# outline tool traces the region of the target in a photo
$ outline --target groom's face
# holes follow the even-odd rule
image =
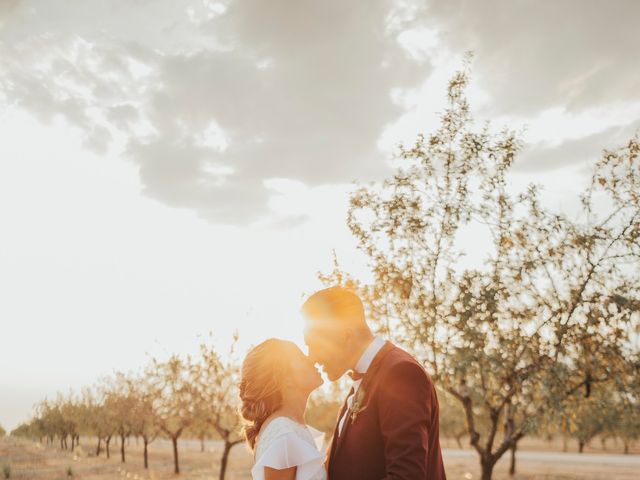
[[[305,328],[304,336],[305,342],[308,348],[310,359],[315,363],[319,364],[327,375],[330,381],[334,381],[340,378],[350,367],[347,360],[349,358],[348,353],[350,333],[340,325],[340,322],[325,319],[323,320],[316,320],[308,319]]]

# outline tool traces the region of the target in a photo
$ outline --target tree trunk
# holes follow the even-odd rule
[[[585,443],[583,440],[579,440],[579,453],[583,453],[584,449]]]
[[[102,437],[100,436],[98,436],[98,442],[96,450],[96,457],[98,457],[100,455],[101,451],[101,445]]]
[[[105,442],[107,458],[108,460],[110,457],[110,451],[109,447],[111,439],[111,435],[110,435],[106,437]]]
[[[124,463],[125,463],[125,438],[122,434],[121,437],[121,443],[120,441],[121,449],[120,447],[121,455],[121,462]]]
[[[173,448],[174,460],[174,472],[175,474],[179,474],[180,472],[179,468],[178,449],[177,443],[178,439],[178,437],[172,437]]]
[[[148,469],[148,440],[146,436],[143,436],[144,448],[144,468],[147,469]]]
[[[224,480],[225,478],[228,463],[228,459],[230,451],[233,445],[225,440],[224,448],[221,460],[219,478],[219,480]]]
[[[563,437],[563,452],[568,452],[568,441],[567,437]]]
[[[495,462],[493,462],[489,460],[481,459],[481,465],[482,471],[481,480],[492,480],[492,476],[494,465],[495,467]]]
[[[624,454],[629,454],[629,443],[626,439],[624,442]]]
[[[201,452],[204,452],[205,450],[205,446],[204,437],[200,437],[200,442]]]
[[[79,446],[80,444],[80,435],[78,435],[80,434],[76,435],[76,446]]]
[[[71,444],[71,451],[73,452],[75,448],[75,436],[73,433],[71,436],[72,441]]]
[[[514,443],[514,444],[510,450],[511,454],[510,464],[509,473],[510,477],[515,475],[516,467],[516,457],[517,443]]]

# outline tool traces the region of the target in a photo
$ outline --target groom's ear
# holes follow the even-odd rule
[[[280,387],[281,388],[287,389],[295,385],[291,377],[289,376],[285,376],[283,380],[281,380]]]
[[[346,343],[350,342],[354,337],[355,332],[354,331],[352,328],[348,327],[344,329],[343,334],[343,338],[345,342]]]

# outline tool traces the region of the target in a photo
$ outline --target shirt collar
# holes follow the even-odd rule
[[[369,368],[375,357],[385,344],[385,340],[379,337],[375,337],[373,341],[369,345],[360,358],[355,367],[355,371],[363,374],[367,372]]]

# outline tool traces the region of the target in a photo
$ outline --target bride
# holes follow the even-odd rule
[[[254,454],[254,465],[251,471],[253,480],[327,480],[324,464],[324,456],[319,450],[323,434],[304,423],[304,414],[309,394],[322,384],[321,376],[312,363],[294,343],[277,339],[269,339],[255,347],[247,354],[242,366],[240,393],[242,404],[242,415],[248,423],[244,430],[245,437]]]

